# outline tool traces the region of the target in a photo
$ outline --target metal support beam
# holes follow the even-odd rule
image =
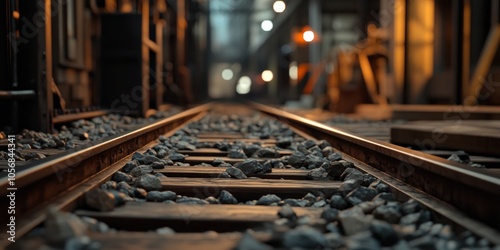
[[[453,19],[452,32],[453,37],[452,44],[452,82],[454,83],[455,87],[454,103],[459,105],[462,102],[463,88],[462,89],[464,79],[463,76],[464,65],[463,65],[464,29],[463,25],[464,23],[464,0],[456,0],[452,2],[452,15]]]

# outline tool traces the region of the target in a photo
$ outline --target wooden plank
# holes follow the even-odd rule
[[[341,182],[333,181],[291,180],[255,179],[242,179],[244,180],[220,178],[222,179],[198,178],[161,178],[161,182],[163,190],[169,190],[181,195],[192,196],[203,198],[210,196],[217,197],[223,189],[233,194],[238,200],[243,201],[251,200],[260,198],[262,195],[275,194],[283,198],[300,198],[310,192],[315,193],[322,192],[329,196],[338,190]]]
[[[198,148],[200,149],[192,150],[178,150],[178,154],[179,153],[191,156],[222,156],[224,157],[228,155],[228,151],[222,151],[218,149],[214,148]],[[280,156],[291,155],[293,151],[289,150],[277,150],[280,154]]]
[[[240,141],[248,143],[252,143],[271,144],[276,144],[276,139],[268,139],[248,138],[236,139],[230,138],[202,138],[198,139],[198,142],[213,142],[211,143],[224,141],[229,142],[233,142]]]
[[[455,121],[429,121],[425,122],[413,122],[401,125],[396,125],[391,128],[391,142],[398,144],[414,146],[418,150],[430,150],[441,149],[462,150],[468,153],[475,153],[479,154],[500,156],[500,150],[497,149],[500,144],[500,127],[494,129],[494,125],[497,121],[489,123],[489,121],[484,121],[484,125],[478,125],[478,121],[471,122],[465,121],[458,123]]]
[[[169,177],[179,177],[202,178],[214,178],[218,177],[220,173],[225,172],[225,168],[217,167],[192,166],[186,167],[181,167],[169,166],[162,169],[155,171],[161,173]],[[293,169],[273,169],[271,173],[249,175],[249,177],[258,177],[264,179],[294,179],[301,180],[305,180],[308,172],[307,170]]]
[[[200,205],[172,204],[149,202],[128,202],[128,203],[110,212],[101,212],[85,210],[78,210],[74,212],[80,216],[86,216],[94,218],[107,224],[111,227],[121,230],[141,231],[152,230],[163,227],[169,227],[173,229],[177,232],[201,232],[209,230],[213,230],[221,232],[240,230],[265,223],[269,223],[279,218],[277,214],[280,208],[276,206],[229,205]],[[309,215],[314,217],[318,217],[324,208],[304,208],[294,207],[293,209],[298,216]]]
[[[210,164],[217,158],[222,160],[228,163],[233,164],[244,161],[246,159],[238,159],[225,157],[197,156],[187,156],[184,162],[193,165],[199,165],[202,163],[206,163]],[[269,159],[261,158],[255,158],[256,160],[260,162],[264,162]]]

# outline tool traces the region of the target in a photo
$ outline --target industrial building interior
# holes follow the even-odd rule
[[[497,77],[498,53],[498,1],[442,0],[422,0],[416,1],[394,0],[279,1],[265,0],[246,1],[238,0],[179,0],[135,1],[130,0],[48,1],[39,0],[32,2],[9,0],[0,6],[1,28],[0,92],[2,127],[8,130],[25,128],[46,131],[51,130],[54,119],[63,119],[64,115],[110,110],[137,116],[145,116],[167,104],[184,106],[214,100],[254,100],[292,107],[315,108],[342,113],[353,113],[360,104],[392,105],[396,104],[499,105]]]

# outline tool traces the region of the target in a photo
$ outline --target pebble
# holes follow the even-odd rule
[[[283,205],[278,212],[278,216],[281,218],[285,218],[290,220],[294,220],[297,219],[297,216],[295,212],[291,206],[287,204]]]
[[[351,236],[351,237],[346,240],[346,243],[347,249],[354,250],[376,250],[381,249],[380,246],[379,242],[371,236],[369,232],[361,232]]]
[[[372,233],[373,237],[377,239],[381,244],[383,246],[391,246],[398,242],[399,239],[397,234],[395,230],[393,229],[392,225],[384,221],[378,220],[373,220],[370,225],[370,230]]]
[[[89,207],[96,210],[101,211],[113,211],[118,202],[114,194],[108,191],[105,191],[101,189],[93,189],[85,193],[85,204]]]
[[[347,200],[350,197],[354,197],[362,201],[369,201],[373,199],[377,194],[377,191],[371,188],[363,187],[365,186],[361,186],[348,193],[346,196]]]
[[[230,167],[226,169],[226,171],[230,176],[235,178],[238,179],[244,179],[248,178],[243,172],[243,171],[238,168],[232,167]]]
[[[328,177],[328,172],[323,168],[315,168],[307,173],[307,179],[316,180],[327,179]]]
[[[279,158],[280,156],[279,152],[277,150],[270,148],[262,148],[258,150],[251,156],[255,157],[260,158]]]
[[[342,196],[338,195],[333,195],[330,199],[330,206],[331,208],[335,208],[341,210],[343,210],[349,207],[349,205],[347,202]]]
[[[218,176],[217,178],[231,178],[230,174],[227,172],[221,172]]]
[[[286,232],[283,237],[283,246],[288,249],[294,248],[311,249],[321,249],[327,247],[328,243],[323,233],[313,228],[306,226],[301,226]]]
[[[160,234],[161,235],[170,235],[175,234],[175,232],[172,228],[168,227],[164,227],[156,229],[156,233]]]
[[[123,171],[126,173],[130,173],[130,171],[140,165],[139,161],[135,160],[134,160],[127,162],[123,168]]]
[[[174,162],[184,162],[185,160],[185,156],[182,154],[176,153],[172,153],[168,155],[168,159]]]
[[[398,223],[402,215],[401,213],[401,209],[399,207],[395,206],[386,205],[382,205],[378,207],[373,211],[374,218],[386,221],[390,223]]]
[[[242,237],[238,243],[235,249],[236,250],[270,250],[274,249],[274,248],[259,241],[250,233],[246,232]]]
[[[210,196],[206,198],[205,201],[206,201],[210,204],[220,204],[219,200],[216,198],[212,196]]]
[[[300,168],[302,165],[304,161],[305,156],[306,158],[305,154],[298,152],[294,152],[289,156],[288,160],[288,164],[294,167],[295,168]]]
[[[96,232],[105,233],[109,231],[110,229],[108,225],[93,218],[84,216],[79,218],[87,225],[87,226],[91,231]]]
[[[261,146],[257,144],[245,144],[243,148],[243,152],[247,155],[245,156],[251,156],[260,149],[261,149]]]
[[[174,200],[176,197],[176,193],[175,193],[171,191],[149,191],[146,196],[146,200],[148,201],[161,202],[168,200]]]
[[[306,156],[302,164],[302,167],[306,167],[307,169],[311,169],[320,167],[323,163],[323,158],[312,154],[310,154]]]
[[[153,162],[151,165],[152,169],[163,169],[165,165],[164,163],[160,161],[155,161],[157,162]]]
[[[303,207],[307,206],[308,202],[307,200],[297,199],[293,199],[289,198],[284,200],[284,203],[289,205],[293,207]]]
[[[412,199],[409,200],[402,204],[401,209],[404,215],[405,215],[418,212],[420,211],[422,207],[421,206],[418,202]]]
[[[185,196],[181,198],[176,200],[176,203],[181,204],[202,205],[208,205],[209,203],[208,201],[204,200],[194,197],[185,197]]]
[[[147,165],[141,165],[135,168],[130,171],[130,175],[134,177],[137,177],[148,174],[152,174],[154,170],[153,169],[151,166]]]
[[[317,207],[315,208],[322,207],[323,207],[327,205],[327,203],[324,199],[320,199],[322,200],[317,201],[313,204],[312,205],[311,207]]]
[[[100,188],[105,190],[109,189],[112,190],[116,190],[117,186],[117,183],[114,181],[106,181],[105,183],[100,186]]]
[[[132,188],[133,193],[135,198],[145,199],[147,195],[147,191],[145,189],[141,188]]]
[[[350,192],[359,187],[360,187],[361,183],[359,181],[352,179],[344,181],[344,182],[340,185],[339,190],[341,193],[346,194],[350,193]]]
[[[159,178],[153,175],[149,174],[146,174],[136,178],[135,182],[135,186],[141,188],[145,189],[146,191],[161,190],[162,188],[161,182]]]
[[[233,149],[228,152],[228,156],[227,156],[228,158],[239,159],[243,159],[247,158],[246,154],[241,150]]]
[[[219,202],[222,204],[237,204],[238,202],[237,200],[232,194],[225,190],[222,190],[218,198]]]
[[[379,200],[392,201],[396,201],[396,198],[394,194],[392,193],[382,192],[384,193],[380,193],[373,198],[373,200]]]
[[[270,194],[260,197],[256,204],[257,205],[271,205],[272,203],[276,203],[282,200],[281,199],[281,198],[273,194]]]
[[[362,209],[358,207],[352,207],[354,208],[347,209],[340,212],[338,217],[344,231],[346,235],[352,235],[362,231],[368,229],[371,221],[371,217],[365,215]]]
[[[327,222],[331,222],[338,221],[339,219],[339,212],[337,209],[333,208],[327,208],[322,212],[320,217],[326,221]]]
[[[241,170],[242,170],[245,175],[258,173],[263,171],[263,166],[261,163],[254,159],[245,159],[244,161],[234,165],[238,168]]]
[[[44,224],[45,228],[45,234],[44,238],[46,242],[53,246],[64,246],[65,242],[69,239],[86,235],[89,229],[86,223],[82,221],[79,217],[73,214],[64,212],[58,212],[56,208],[50,207],[48,211]]]
[[[282,137],[277,140],[276,145],[277,146],[281,148],[285,149],[291,146],[292,142],[293,142],[293,138],[291,137]]]
[[[113,178],[112,179],[117,182],[130,182],[134,179],[133,178],[132,176],[127,174],[120,171],[117,171],[113,176]]]

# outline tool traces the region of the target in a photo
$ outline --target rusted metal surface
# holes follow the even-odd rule
[[[368,139],[352,135],[334,128],[287,113],[282,110],[258,104],[252,104],[255,108],[317,138],[329,141],[332,146],[340,151],[381,171],[388,175],[423,191],[463,211],[468,215],[498,229],[500,228],[500,217],[494,215],[500,211],[500,179],[489,176],[480,171],[459,163],[453,163],[441,158],[373,139]]]

